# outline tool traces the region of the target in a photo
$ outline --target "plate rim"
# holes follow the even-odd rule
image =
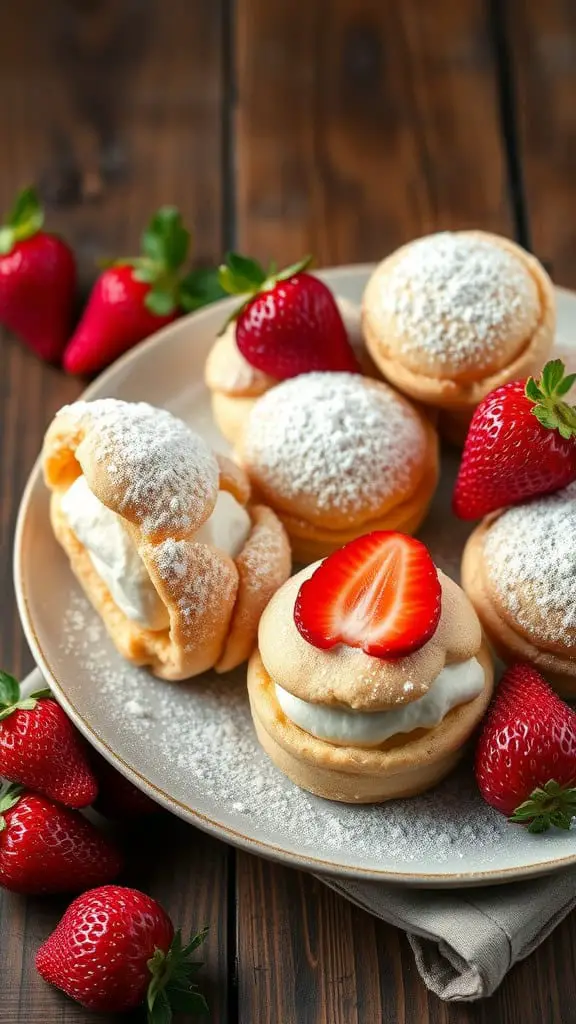
[[[73,722],[89,743],[126,777],[166,809],[212,836],[253,854],[299,869],[341,877],[410,887],[449,888],[482,886],[542,876],[576,865],[576,854],[516,867],[512,866],[480,871],[457,871],[452,873],[404,872],[340,864],[307,854],[301,854],[250,836],[210,817],[179,801],[123,760],[87,720],[69,697],[63,684],[57,676],[34,628],[25,585],[22,561],[28,510],[34,490],[41,476],[41,457],[39,453],[30,472],[19,504],[13,544],[13,578],[19,616],[25,636],[36,663],[49,683],[51,688]],[[233,297],[182,317],[158,331],[123,355],[91,382],[76,400],[89,400],[107,388],[108,383],[148,351],[157,347],[171,334],[180,330],[183,323],[211,316],[215,305],[221,305],[224,311],[235,302]],[[317,273],[319,277],[335,278],[353,273],[369,274],[377,264],[368,262],[324,268]],[[576,291],[556,286],[556,291],[576,301]]]

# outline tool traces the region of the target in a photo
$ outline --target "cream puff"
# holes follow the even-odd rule
[[[554,288],[545,270],[536,259],[510,240],[476,230],[433,234],[407,244],[380,263],[369,280],[363,298],[363,329],[368,350],[384,377],[403,392],[422,403],[441,410],[439,425],[442,433],[456,443],[462,444],[474,409],[485,395],[503,383],[530,375],[540,369],[552,348],[556,321]]]
[[[526,661],[535,664],[563,697],[576,698],[576,483],[559,492],[519,505],[487,517],[471,534],[464,551],[462,566],[462,583],[478,614],[490,642],[505,662]]]
[[[465,594],[452,580],[436,570],[422,543],[395,533],[375,533],[351,543],[324,561],[308,567],[293,577],[275,594],[260,620],[258,647],[248,665],[248,688],[252,715],[259,741],[276,766],[299,786],[326,799],[357,803],[380,802],[395,798],[412,796],[431,788],[453,769],[486,709],[493,689],[493,666],[476,614]]]
[[[54,534],[69,558],[71,568],[106,627],[120,654],[135,665],[149,666],[154,674],[168,680],[186,679],[213,667],[221,673],[245,661],[254,647],[258,621],[267,601],[290,573],[290,551],[284,529],[272,511],[250,503],[250,485],[244,472],[223,456],[215,456],[202,439],[171,413],[148,405],[107,399],[68,405],[57,414],[46,434],[42,455],[45,480],[51,493],[50,515]]]
[[[322,372],[302,375],[279,384],[256,402],[248,418],[236,450],[237,459],[246,470],[258,499],[272,507],[287,529],[296,561],[307,562],[321,558],[355,537],[372,529],[397,529],[413,534],[424,518],[438,480],[438,446],[436,432],[425,416],[401,395],[387,385],[355,374]]]
[[[223,334],[217,338],[209,354],[205,368],[205,381],[211,393],[213,417],[223,436],[231,442],[235,442],[257,398],[278,384],[278,379],[260,371],[249,363],[240,352],[236,343],[236,325],[233,321],[227,327]],[[361,327],[360,307],[348,299],[335,298],[348,335],[348,339],[363,371],[370,377],[379,375],[364,345]]]

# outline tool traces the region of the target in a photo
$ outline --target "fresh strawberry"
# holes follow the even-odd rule
[[[109,762],[95,751],[91,749],[90,754],[91,765],[98,781],[98,795],[93,805],[95,810],[105,817],[115,821],[123,821],[135,819],[158,813],[162,810],[160,806],[115,769]]]
[[[243,304],[231,318],[236,320],[236,342],[241,353],[252,366],[280,380],[313,371],[342,371],[359,372],[359,365],[349,342],[344,322],[330,289],[315,277],[305,272],[311,261],[310,256],[278,273],[273,266],[266,272],[257,262],[234,253],[229,253],[225,264],[220,267],[220,285],[230,294],[248,296]]]
[[[84,742],[60,706],[50,695],[50,690],[39,691],[21,700],[19,683],[11,676],[0,670],[0,775],[10,781],[19,783],[70,807],[81,808],[93,803],[98,791],[97,781],[90,767]]]
[[[418,650],[431,638],[437,628],[441,612],[441,588],[436,568],[426,547],[418,540],[393,531],[375,531],[349,543],[323,561],[308,580],[301,585],[295,605],[294,618],[299,632],[311,644],[322,649],[329,649],[340,643],[362,650],[369,655],[384,658],[399,658]]]
[[[41,795],[22,791],[19,786],[11,786],[0,798],[0,885],[14,892],[32,894],[80,891],[88,887],[110,881],[117,876],[121,868],[122,858],[114,843],[100,832],[80,813],[61,806]]]
[[[547,830],[551,825],[567,830],[576,812],[576,713],[555,694],[536,669],[527,664],[519,663],[509,668],[503,677],[485,721],[476,752],[475,768],[477,783],[486,802],[508,816],[511,821],[527,824],[530,832],[539,833]]]
[[[0,228],[0,323],[22,339],[30,349],[43,359],[52,362],[59,359],[69,336],[73,311],[76,282],[76,269],[74,256],[69,246],[58,237],[42,230],[44,215],[35,190],[28,187],[19,194],[5,225]]]
[[[149,335],[176,319],[184,311],[188,312],[223,296],[215,271],[199,270],[182,277],[182,269],[189,250],[190,234],[184,226],[179,211],[167,205],[157,212],[142,235],[142,256],[120,260],[103,271],[96,281],[81,319],[64,354],[63,369],[72,374],[88,374],[98,371]]]
[[[58,925],[36,954],[36,967],[43,978],[89,1009],[109,1013],[126,1011],[147,1003],[149,1024],[167,1024],[172,1018],[171,1007],[184,1013],[207,1012],[207,1006],[194,981],[195,975],[201,964],[189,960],[190,954],[200,946],[207,933],[203,931],[184,946],[179,932],[175,933],[172,922],[161,906],[148,895],[133,889],[109,885],[84,893],[71,904]]]
[[[501,508],[561,489],[576,479],[576,409],[562,400],[576,380],[576,374],[564,375],[564,365],[560,359],[547,363],[538,382],[533,379],[506,384],[490,393],[475,410],[469,429],[453,496],[453,511],[462,519],[476,519]]]

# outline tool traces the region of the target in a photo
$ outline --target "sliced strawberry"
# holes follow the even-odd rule
[[[441,612],[441,588],[436,568],[427,549],[420,541],[394,531],[375,531],[351,542],[327,558],[300,588],[294,611],[295,623],[302,636],[311,644],[322,649],[329,649],[340,643],[362,650],[369,655],[385,658],[403,657],[422,647],[432,636],[437,628]]]

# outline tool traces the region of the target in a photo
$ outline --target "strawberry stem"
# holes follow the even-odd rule
[[[34,710],[38,699],[51,696],[50,689],[43,689],[35,692],[28,697],[23,699],[20,698],[20,685],[14,677],[7,673],[0,670],[0,722],[7,718],[17,710]]]
[[[8,826],[4,816],[6,812],[13,808],[18,803],[23,791],[23,787],[17,784],[8,784],[0,794],[0,833]]]
[[[43,225],[44,215],[36,190],[30,186],[21,191],[18,195],[3,227],[0,228],[0,255],[8,255],[17,243],[32,237],[39,232]]]
[[[168,1024],[172,1019],[172,1011],[187,1013],[207,1013],[208,1007],[194,980],[195,974],[203,963],[190,961],[190,956],[205,940],[208,931],[207,927],[183,945],[181,932],[177,931],[167,953],[157,948],[147,965],[152,977],[149,986],[147,996],[148,1024]]]
[[[552,826],[565,830],[570,830],[572,820],[576,815],[576,789],[573,785],[562,786],[554,780],[550,780],[542,787],[537,787],[526,801],[519,805],[509,818],[511,822],[527,825],[529,832],[536,834],[545,832]]]
[[[564,439],[568,439],[576,435],[576,407],[570,405],[562,400],[576,381],[576,374],[565,374],[565,366],[561,359],[550,360],[545,366],[538,381],[531,377],[526,381],[525,392],[527,398],[534,403],[531,412],[546,429],[557,430]]]
[[[220,334],[224,332],[230,323],[236,320],[246,307],[254,296],[260,293],[271,290],[279,283],[307,270],[313,262],[313,257],[309,255],[278,272],[275,263],[271,263],[266,271],[257,261],[234,252],[229,252],[225,258],[225,262],[219,267],[219,282],[222,289],[230,295],[245,296],[244,302],[231,314],[221,329]]]

